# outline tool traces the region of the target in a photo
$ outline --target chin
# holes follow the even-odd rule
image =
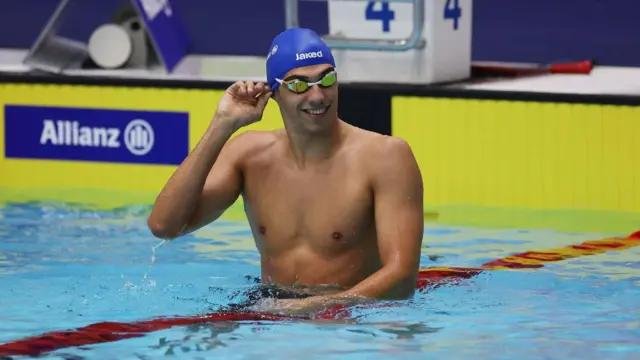
[[[323,133],[330,132],[334,128],[335,122],[331,116],[328,116],[324,119],[316,119],[312,120],[306,119],[303,123],[304,128],[309,132],[314,133]]]

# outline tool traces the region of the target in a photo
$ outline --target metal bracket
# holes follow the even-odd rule
[[[324,37],[327,44],[330,48],[338,49],[361,50],[392,51],[407,51],[413,49],[425,48],[426,42],[422,37],[424,26],[425,9],[424,0],[387,0],[384,2],[393,3],[409,3],[413,4],[413,28],[409,37],[402,39],[379,39],[349,38],[329,35]],[[285,24],[287,29],[299,26],[299,21],[298,2],[302,0],[285,0]],[[308,1],[339,1],[337,0],[305,0]],[[368,1],[366,0],[341,0],[344,1]]]
[[[60,73],[68,68],[78,67],[88,56],[87,46],[83,43],[69,38],[63,37],[57,34],[58,30],[64,21],[68,6],[71,0],[61,0],[56,9],[36,41],[23,61],[24,64],[32,68],[54,73]]]
[[[66,20],[72,1],[78,2],[81,0],[58,0],[58,5],[24,59],[23,64],[33,69],[58,74],[76,70],[83,71],[88,67],[87,62],[91,57],[86,43],[61,36],[58,32]],[[129,0],[119,8],[112,22],[123,27],[128,33],[135,47],[130,61],[121,67],[129,69],[134,68],[154,70],[159,67],[166,70],[167,66],[167,60],[160,51],[158,44],[143,17],[145,1]],[[176,45],[177,37],[167,36],[169,39],[167,43],[171,47],[172,55],[177,51],[182,51],[182,42]],[[160,25],[173,33],[172,23],[167,25],[165,21]],[[162,0],[160,5],[168,7],[168,0]]]

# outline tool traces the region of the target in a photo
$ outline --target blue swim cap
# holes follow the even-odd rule
[[[282,79],[290,70],[301,67],[322,64],[330,64],[335,67],[335,62],[330,49],[318,34],[312,30],[303,28],[290,28],[277,35],[272,42],[266,63],[267,82],[273,92],[280,85],[275,78]]]

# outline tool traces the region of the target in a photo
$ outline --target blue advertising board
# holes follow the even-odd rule
[[[159,56],[162,60],[166,68],[170,72],[178,64],[187,53],[188,49],[188,44],[186,32],[169,0],[132,0],[134,5],[143,19],[152,42]]]
[[[5,158],[42,159],[100,162],[179,165],[188,154],[189,148],[189,114],[181,112],[147,111],[60,107],[5,105]]]

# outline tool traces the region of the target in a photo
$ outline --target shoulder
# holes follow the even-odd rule
[[[403,139],[399,137],[381,134],[364,130],[360,130],[360,134],[361,150],[360,155],[365,159],[369,159],[365,161],[375,168],[397,167],[401,167],[416,161],[411,146]]]
[[[422,183],[422,178],[420,169],[410,144],[400,137],[384,135],[375,133],[366,133],[362,137],[363,144],[359,153],[359,161],[366,166],[367,172],[374,183],[387,182],[395,182],[402,178],[412,183]]]
[[[372,141],[376,154],[383,157],[388,160],[413,160],[413,152],[409,144],[403,139],[399,137],[391,136],[381,135]]]
[[[225,146],[226,147],[236,153],[241,153],[245,154],[266,149],[274,145],[278,141],[277,131],[247,130],[235,135],[229,140]]]
[[[254,158],[257,156],[263,156],[269,153],[269,150],[273,148],[277,143],[279,139],[279,130],[268,131],[258,130],[246,130],[238,134],[228,141],[223,150],[227,156],[233,158],[238,162],[244,162]]]

